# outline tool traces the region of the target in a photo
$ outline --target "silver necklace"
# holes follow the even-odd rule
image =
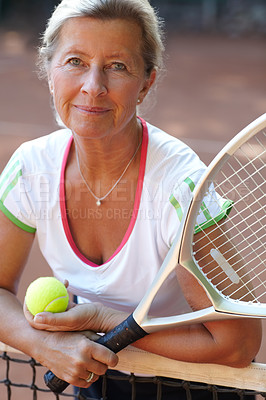
[[[118,180],[115,183],[111,188],[104,196],[100,197],[96,196],[94,192],[93,192],[85,179],[80,167],[79,159],[78,154],[76,149],[76,156],[78,168],[82,179],[83,180],[91,195],[95,198],[97,207],[98,206],[100,206],[102,201],[103,200],[111,193],[121,180],[124,175],[135,157],[139,149],[142,142],[142,138],[139,143],[137,148],[132,157],[126,166]]]

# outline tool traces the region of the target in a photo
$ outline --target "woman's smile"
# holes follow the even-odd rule
[[[75,108],[82,113],[89,116],[101,116],[105,115],[111,111],[111,109],[110,108],[100,107],[89,106],[79,105],[74,105]]]

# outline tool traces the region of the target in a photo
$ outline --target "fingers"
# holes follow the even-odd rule
[[[92,352],[90,362],[86,366],[86,368],[83,374],[79,377],[85,381],[81,383],[83,387],[88,387],[97,380],[100,376],[105,374],[108,367],[114,368],[118,361],[118,357],[108,349],[107,349],[100,345],[96,344],[92,348]],[[91,377],[90,373],[93,373],[93,376]],[[101,360],[105,362],[101,362]]]
[[[88,371],[87,372],[87,378],[83,379],[84,378],[80,378],[80,380],[78,384],[75,384],[75,386],[82,388],[87,388],[89,387],[95,382],[99,379],[99,375],[96,374],[92,372]]]
[[[88,387],[97,380],[99,376],[104,374],[109,367],[113,368],[118,363],[118,357],[108,349],[101,345],[90,341],[84,336],[78,333],[68,333],[67,336],[71,336],[73,339],[66,344],[67,354],[64,348],[64,362],[60,354],[60,356],[57,364],[55,358],[50,361],[48,365],[45,363],[54,373],[58,377],[68,382],[73,385],[81,387]],[[58,350],[62,355],[62,346],[65,341],[65,333],[60,338],[60,345],[57,346],[57,350],[52,353],[57,356]],[[91,371],[94,375],[89,383],[87,380]],[[71,342],[71,347],[68,346]]]
[[[37,329],[40,329],[52,331],[70,331],[75,330],[71,328],[71,322],[69,319],[68,315],[69,315],[67,310],[66,312],[60,313],[49,313],[45,312],[37,314],[35,316],[32,322]]]
[[[87,331],[82,331],[80,332],[90,340],[95,342],[99,339],[100,335],[99,335],[93,331],[85,330]]]
[[[70,303],[68,308],[65,312],[59,313],[53,313],[43,312],[38,314],[34,317],[30,314],[25,304],[24,305],[24,314],[29,323],[36,329],[51,331],[82,331],[89,330],[97,332],[105,332],[111,329],[125,319],[128,315],[105,307],[97,303],[91,303],[76,305]]]
[[[67,289],[69,285],[69,281],[66,279],[65,278],[64,282],[63,282],[66,288]]]
[[[86,348],[85,350],[86,354],[84,358],[84,363],[77,367],[80,367],[82,371],[78,374],[79,378],[83,379],[82,387],[87,387],[94,382],[100,377],[98,376],[104,375],[106,371],[109,367],[113,368],[117,365],[118,359],[117,355],[112,352],[108,349],[103,346],[96,343],[93,343],[90,347],[90,349]],[[88,376],[91,371],[94,375],[91,381],[87,382]]]
[[[92,351],[91,355],[92,359],[97,360],[105,364],[109,367],[111,367],[111,368],[116,366],[118,362],[118,356],[110,350],[102,345],[97,343],[94,343],[93,347],[92,345]]]
[[[93,330],[97,331],[97,327],[94,322],[97,321],[97,306],[92,303],[88,304],[71,306],[67,311],[60,313],[54,313],[44,312],[37,314],[33,317],[29,312],[26,305],[24,303],[24,312],[25,316],[28,321],[34,328],[43,330],[54,331],[78,331]]]
[[[41,323],[42,319],[42,317],[40,318],[40,322],[38,322],[38,316],[37,319],[32,315],[28,309],[26,304],[24,300],[23,310],[24,314],[24,315],[26,319],[31,326],[36,329],[43,330],[49,330],[54,331],[61,330],[54,326],[48,326],[44,324],[44,325]],[[47,312],[43,312],[45,313],[37,314],[43,316],[44,315],[48,315],[48,317],[43,317],[49,319],[49,316],[54,314]]]
[[[33,318],[34,318],[32,314],[30,313],[28,309],[25,300],[23,306],[23,311],[26,318],[29,323],[32,324]]]
[[[93,322],[92,324],[92,328],[90,328],[90,320],[93,320],[96,313],[96,308],[93,304],[89,304],[85,306],[79,306],[70,304],[70,308],[66,311],[61,313],[55,313],[45,312],[39,313],[34,316],[30,313],[24,301],[24,307],[23,309],[25,317],[31,326],[37,329],[51,331],[78,331],[93,330]]]

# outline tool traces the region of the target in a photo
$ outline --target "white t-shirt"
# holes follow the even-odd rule
[[[1,176],[0,183],[0,208],[10,220],[24,230],[36,233],[41,251],[56,276],[61,280],[68,279],[70,284],[69,290],[79,296],[79,301],[99,301],[106,305],[123,311],[132,312],[151,283],[170,247],[180,223],[182,213],[188,202],[193,188],[206,168],[195,153],[184,143],[142,120],[143,134],[139,175],[134,207],[127,231],[120,245],[109,259],[102,265],[96,265],[82,255],[76,246],[70,231],[66,211],[64,177],[66,163],[73,138],[70,130],[64,129],[21,145],[11,158]],[[155,299],[151,312],[154,316],[171,315],[189,310],[174,273],[172,273],[163,286]],[[95,212],[89,209],[84,218],[98,218],[101,224],[101,208]],[[208,211],[213,217],[221,213],[221,209],[214,202]],[[205,222],[205,216],[200,214],[198,224]],[[110,207],[110,218],[114,211]]]

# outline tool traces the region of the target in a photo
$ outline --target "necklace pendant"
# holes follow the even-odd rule
[[[94,194],[83,175],[82,170],[81,172],[78,154],[77,149],[76,150],[76,158],[78,169],[82,179],[91,195],[93,196],[96,201],[97,208],[101,206],[101,200],[105,200],[108,196],[111,193],[121,180],[124,175],[132,162],[138,151],[142,142],[142,139],[141,139],[133,155],[119,178],[111,188],[105,195],[100,198],[99,198]],[[1,4],[1,0],[0,0],[0,4]]]

